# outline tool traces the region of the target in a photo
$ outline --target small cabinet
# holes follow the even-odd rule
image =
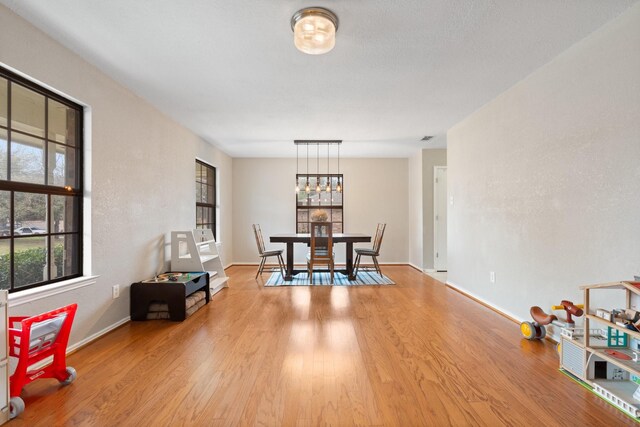
[[[228,278],[225,273],[220,256],[220,245],[217,244],[210,229],[196,229],[187,231],[172,231],[171,236],[171,271],[176,272],[208,272],[210,280],[210,291],[212,296],[227,286]]]
[[[131,295],[130,302],[130,310],[131,320],[137,321],[142,320],[146,320],[149,309],[152,303],[160,301],[166,304],[170,320],[175,321],[182,321],[186,319],[188,313],[185,304],[185,299],[196,292],[201,290],[205,292],[205,304],[209,302],[210,296],[210,290],[209,275],[206,273],[186,273],[175,279],[157,279],[144,281],[132,284],[130,288]]]

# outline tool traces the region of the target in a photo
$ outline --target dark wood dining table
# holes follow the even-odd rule
[[[301,243],[310,244],[310,233],[301,233],[293,234],[279,234],[270,236],[270,243],[286,243],[286,272],[285,281],[293,280],[293,276],[298,273],[308,271],[306,270],[294,270],[294,243]],[[346,262],[346,266],[345,270],[334,270],[345,273],[353,281],[353,244],[371,242],[371,236],[358,233],[337,233],[333,235],[333,243],[346,243],[346,254],[345,258]]]

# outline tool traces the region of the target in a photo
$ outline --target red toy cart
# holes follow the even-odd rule
[[[68,385],[76,379],[76,372],[74,368],[66,366],[66,350],[72,324],[78,304],[72,304],[55,310],[32,317],[9,317],[9,355],[18,359],[17,367],[10,379],[10,417],[14,418],[24,411],[24,402],[19,396],[23,387],[38,378],[55,378],[64,385]],[[52,363],[48,366],[27,370],[33,365],[50,357],[53,357]]]

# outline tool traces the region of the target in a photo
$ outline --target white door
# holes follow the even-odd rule
[[[434,268],[438,271],[447,271],[447,168],[442,166],[436,166],[434,169],[434,258]]]

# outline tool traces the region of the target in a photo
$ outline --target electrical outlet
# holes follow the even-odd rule
[[[112,295],[113,299],[115,299],[119,297],[119,284],[117,284],[112,287]]]
[[[495,272],[491,271],[490,274],[490,281],[491,283],[495,283]]]
[[[453,206],[454,204],[454,197],[452,196],[450,196],[450,205]]]

